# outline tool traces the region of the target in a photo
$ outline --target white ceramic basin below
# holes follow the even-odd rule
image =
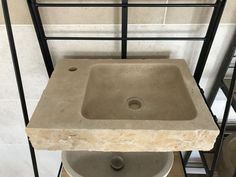
[[[166,177],[170,171],[172,167],[174,159],[174,155],[172,152],[154,153],[123,153],[101,152],[90,152],[68,151],[64,151],[62,154],[62,159],[63,165],[67,173],[72,177]],[[116,170],[113,169],[111,164],[114,157],[121,157],[123,161],[123,168]]]

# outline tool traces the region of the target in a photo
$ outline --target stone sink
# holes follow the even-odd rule
[[[194,80],[184,60],[136,59],[123,60],[119,59],[67,59],[58,62],[45,90],[42,95],[40,100],[26,129],[28,135],[33,145],[36,149],[58,150],[73,150],[135,152],[151,152],[174,151],[203,150],[211,150],[219,132]]]

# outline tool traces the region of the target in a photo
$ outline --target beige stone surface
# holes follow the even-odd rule
[[[121,60],[99,59],[92,60],[80,59],[68,59],[60,61],[56,66],[55,70],[41,98],[26,130],[29,137],[33,145],[37,149],[60,150],[79,150],[102,151],[123,151],[127,152],[144,151],[175,151],[198,150],[211,150],[218,134],[218,130],[193,78],[192,77],[184,60],[157,60],[153,59],[137,60]],[[135,110],[131,110],[130,117],[123,118],[122,112],[116,112],[113,108],[112,95],[105,103],[94,100],[90,103],[96,102],[96,105],[88,105],[88,107],[93,108],[99,107],[105,110],[99,113],[93,110],[89,110],[89,114],[99,117],[100,113],[108,118],[103,119],[102,117],[96,119],[89,117],[83,115],[83,105],[87,99],[93,99],[93,97],[89,97],[85,99],[89,79],[97,81],[97,78],[90,78],[92,68],[97,68],[97,66],[109,66],[103,69],[103,74],[107,72],[107,78],[101,75],[100,83],[104,84],[104,90],[108,88],[113,89],[120,97],[124,97],[126,93],[132,93],[128,88],[129,78],[129,74],[134,75],[138,74],[140,82],[133,82],[130,87],[133,91],[143,97],[144,101],[144,106],[138,112],[144,116],[138,118],[138,114]],[[173,100],[167,96],[159,100],[155,100],[155,94],[158,94],[160,90],[164,94],[163,85],[155,85],[154,79],[163,84],[169,84],[170,88],[165,88],[167,93],[174,97],[186,97],[186,99],[180,98],[181,102],[173,101],[174,105],[167,100]],[[103,81],[109,81],[109,76],[113,76],[108,72],[110,67],[116,72],[119,70],[122,72],[114,80],[112,85]],[[136,83],[150,84],[147,86],[157,88],[156,92],[150,90],[150,95],[148,96],[149,92],[142,92],[143,85],[135,89]],[[170,82],[164,77],[176,77],[178,82],[182,83],[183,92],[176,87],[176,82]],[[120,93],[115,90],[118,86],[115,84],[118,77],[123,77],[127,84],[121,82]],[[149,107],[147,103],[153,100],[159,107]],[[108,107],[111,111],[110,113],[103,107],[109,100],[111,105]],[[174,67],[177,71],[171,74],[164,74],[173,69],[167,67]],[[175,118],[170,114],[174,111],[181,116]],[[167,68],[167,72],[160,73],[162,67]],[[71,71],[67,70],[76,67],[77,71]],[[169,106],[170,109],[165,113],[165,107]],[[183,119],[185,112],[190,116]],[[148,75],[144,74],[150,70],[154,70]],[[155,116],[151,117],[150,113],[157,114],[155,120]],[[143,71],[144,77],[140,74],[139,70]],[[160,109],[159,115],[154,109]],[[121,71],[121,66],[127,70]],[[97,94],[103,94],[101,89]],[[150,79],[148,83],[144,80]],[[187,101],[188,105],[182,103]],[[116,108],[120,109],[118,103]],[[150,109],[150,111],[145,112],[146,109]],[[94,74],[101,74],[98,71]],[[176,75],[181,75],[181,80],[178,76]],[[176,92],[174,96],[172,91]],[[130,95],[131,97],[139,95]],[[163,81],[159,79],[163,77]],[[164,114],[169,114],[169,117]],[[125,88],[128,90],[121,90]],[[127,103],[125,98],[125,105]],[[137,116],[131,116],[136,114]]]
[[[204,8],[195,7],[191,8],[168,8],[166,16],[166,23],[169,24],[200,24],[209,23],[213,10],[213,8]],[[232,0],[227,0],[227,1],[221,22],[224,23],[236,23],[235,13],[236,7],[236,1]],[[212,3],[216,2],[216,0],[169,0],[169,3]]]
[[[236,1],[234,0],[227,0],[227,1],[224,12],[222,18],[222,22],[225,23],[236,23],[235,13],[236,9]]]
[[[174,159],[174,163],[172,168],[168,176],[169,177],[185,177],[185,176],[182,163],[181,160],[180,154],[177,152],[173,155],[175,155]],[[61,177],[69,177],[69,176],[64,169],[64,167],[62,170]]]
[[[14,24],[30,24],[31,22],[30,14],[28,9],[27,2],[26,0],[7,0],[10,14],[11,22]],[[5,23],[4,21],[2,9],[2,5],[0,2],[0,24],[4,24]]]
[[[166,19],[166,23],[169,24],[205,24],[209,23],[213,10],[213,8],[209,8],[189,7],[172,7],[167,9]],[[169,0],[169,3],[213,3],[216,1],[214,0]]]

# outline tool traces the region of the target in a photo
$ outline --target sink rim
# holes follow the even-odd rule
[[[198,87],[191,74],[185,61],[184,60],[174,59],[169,60],[165,59],[132,59],[128,60],[116,59],[66,59],[58,62],[46,88],[28,125],[26,131],[34,147],[38,149],[59,150],[81,150],[134,152],[139,151],[154,152],[159,151],[202,150],[209,150],[213,147],[215,140],[219,133],[219,131],[203,99]],[[85,118],[81,115],[81,111],[76,107],[81,107],[84,93],[86,88],[89,68],[96,63],[119,63],[123,64],[132,63],[145,63],[174,64],[179,67],[186,83],[186,87],[193,97],[193,102],[196,106],[197,114],[196,118],[192,120],[165,121],[161,120],[131,120],[118,120],[90,120]],[[69,112],[69,116],[54,114],[59,110],[63,112],[62,108],[66,108],[66,112],[74,109],[78,110],[73,113]],[[71,85],[65,85],[62,90],[56,83],[65,83],[69,79],[81,82],[71,82]],[[76,71],[68,72],[68,68],[75,65],[79,68]],[[72,88],[74,87],[79,87],[79,91]],[[134,146],[128,146],[131,141]],[[116,136],[116,142],[112,141]],[[53,93],[53,98],[49,97]],[[71,91],[64,92],[68,89]],[[155,141],[155,147],[153,144]]]

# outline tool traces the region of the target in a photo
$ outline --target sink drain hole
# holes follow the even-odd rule
[[[125,164],[124,163],[124,159],[120,156],[115,156],[114,157],[113,156],[111,160],[111,164],[110,164],[112,169],[116,171],[119,171],[124,168]]]
[[[136,98],[129,98],[128,101],[128,107],[133,110],[137,110],[141,108],[142,106],[142,101],[141,103],[140,99]]]
[[[68,70],[72,72],[76,71],[78,68],[76,67],[70,67]]]

